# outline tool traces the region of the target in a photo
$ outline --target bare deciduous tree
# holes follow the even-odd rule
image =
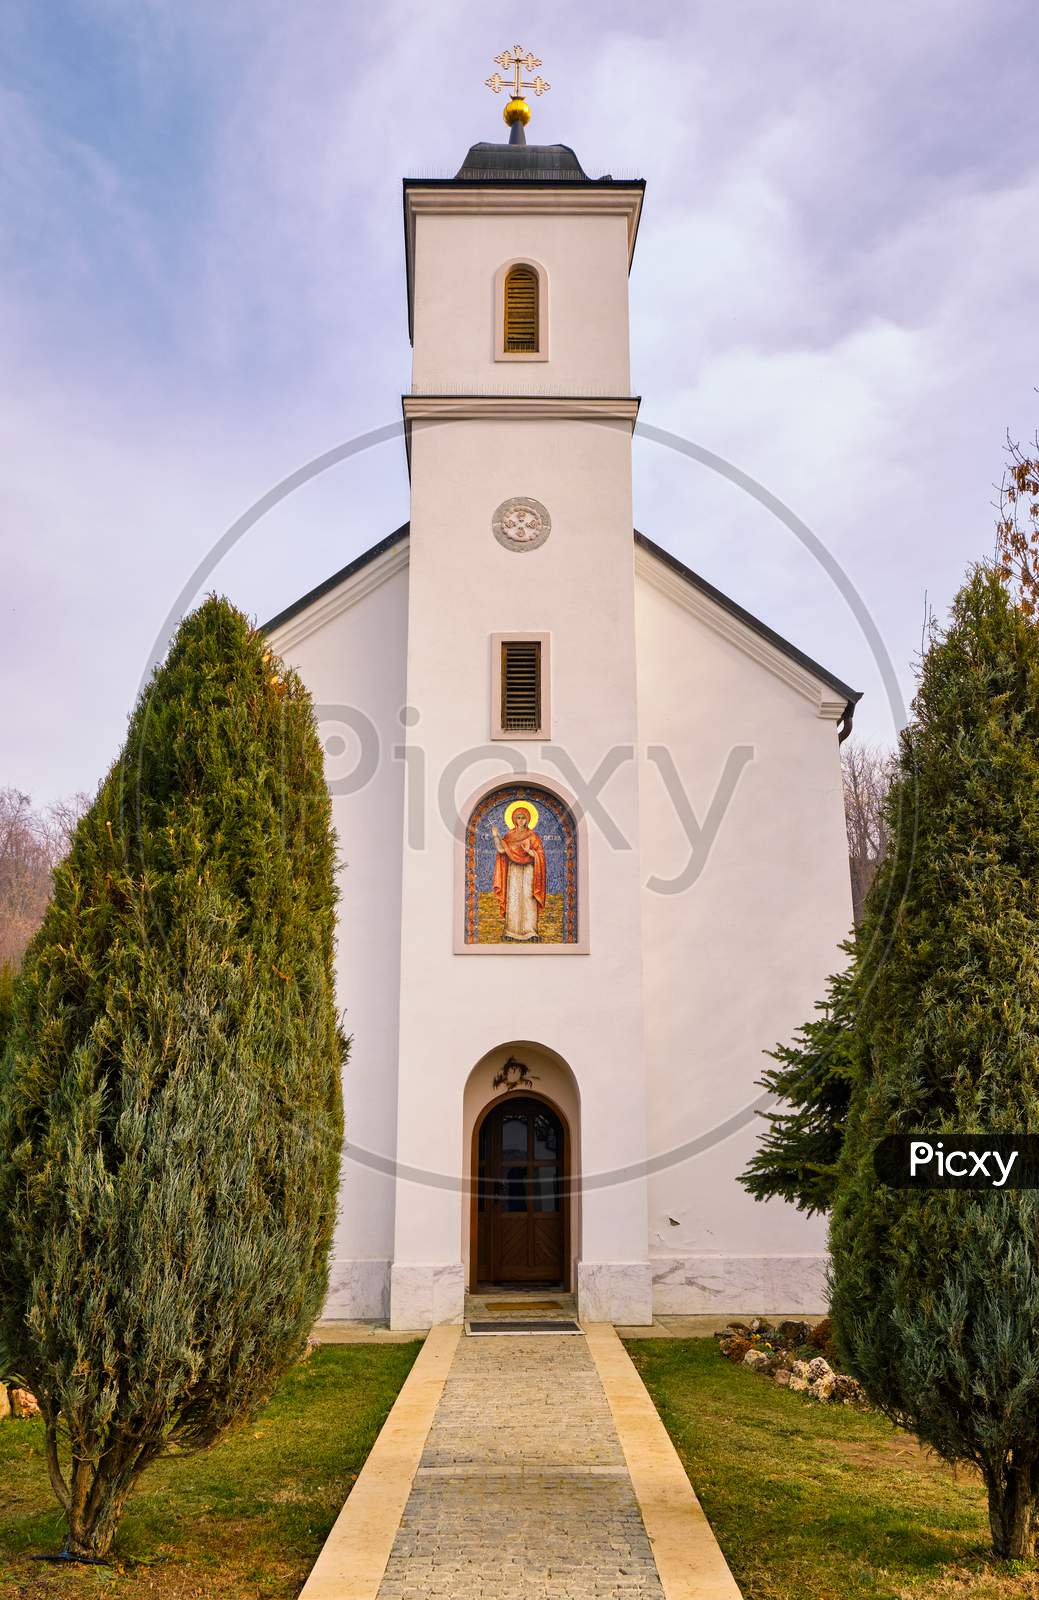
[[[1006,449],[1008,462],[1001,485],[997,526],[996,566],[1000,575],[1016,592],[1017,603],[1024,614],[1034,621],[1039,615],[1039,434],[1036,435],[1032,454],[1028,454],[1008,436]]]
[[[50,896],[52,871],[67,849],[72,831],[85,806],[86,797],[78,796],[42,810],[34,810],[30,796],[10,787],[0,790],[0,969],[17,967],[28,942],[39,925]]]
[[[854,922],[859,926],[866,896],[888,847],[888,832],[883,805],[892,779],[892,753],[874,745],[849,741],[842,748],[842,765],[845,811],[851,876]]]

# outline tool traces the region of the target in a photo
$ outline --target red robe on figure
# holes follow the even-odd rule
[[[502,850],[496,853],[493,889],[498,898],[500,913],[504,918],[506,909],[508,862],[523,866],[533,864],[532,895],[539,908],[544,910],[547,878],[544,848],[539,836],[525,824],[511,827],[500,839]],[[514,815],[520,814],[522,808],[518,807]]]

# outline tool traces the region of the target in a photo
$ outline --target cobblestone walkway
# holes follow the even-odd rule
[[[380,1600],[597,1600],[603,1597],[662,1600],[663,1593],[622,1450],[597,1371],[583,1336],[462,1338],[442,1394],[378,1594]]]

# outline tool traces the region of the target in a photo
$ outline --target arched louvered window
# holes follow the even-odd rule
[[[540,320],[539,313],[539,279],[535,268],[525,264],[516,264],[506,274],[504,285],[504,353],[537,353],[539,349]]]

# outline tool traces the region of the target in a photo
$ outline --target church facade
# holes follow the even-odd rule
[[[858,698],[850,688],[706,583],[633,525],[630,454],[638,405],[629,374],[628,283],[645,190],[642,181],[589,180],[568,146],[475,145],[455,178],[404,182],[405,241],[414,381],[403,402],[411,492],[410,521],[267,625],[272,644],[309,684],[321,722],[343,865],[337,972],[353,1050],[343,1079],[348,1133],[327,1315],[419,1328],[461,1317],[466,1289],[546,1286],[576,1291],[581,1317],[636,1325],[664,1312],[817,1311],[825,1307],[825,1229],[782,1203],[755,1204],[736,1181],[759,1137],[761,1054],[811,1015],[852,920],[838,748]]]

